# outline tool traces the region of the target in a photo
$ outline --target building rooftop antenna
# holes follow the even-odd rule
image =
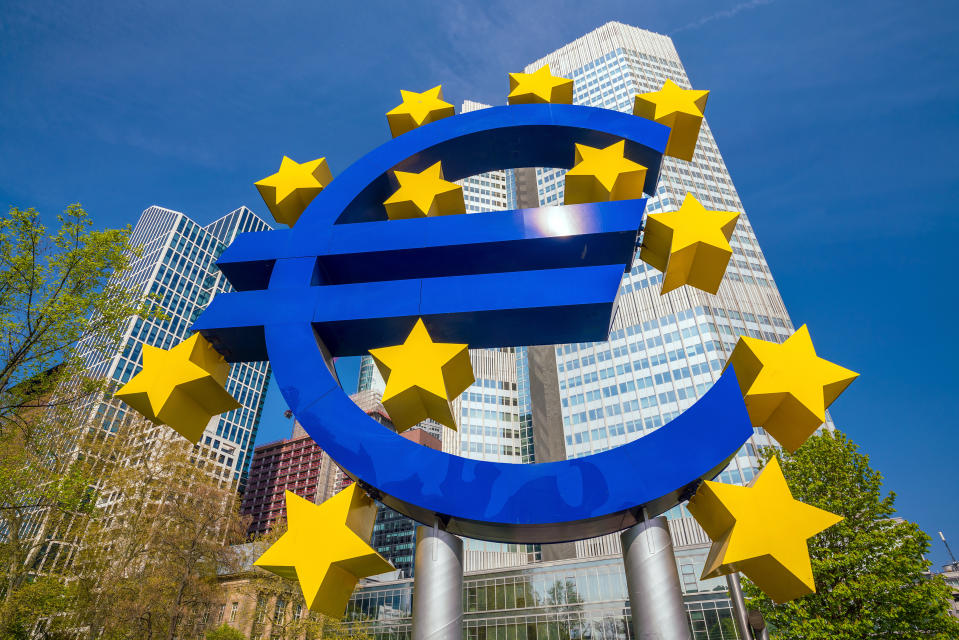
[[[953,565],[957,564],[957,560],[950,547],[942,531],[939,531],[939,536],[944,544],[950,556]]]

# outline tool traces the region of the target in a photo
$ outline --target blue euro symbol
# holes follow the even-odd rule
[[[307,432],[347,473],[372,489],[383,503],[425,524],[439,521],[452,533],[493,541],[543,543],[580,539],[621,530],[670,508],[689,496],[701,480],[718,474],[753,432],[732,367],[690,408],[657,431],[618,448],[576,459],[532,465],[473,460],[427,448],[402,438],[365,415],[339,386],[331,358],[364,354],[372,348],[401,343],[420,316],[436,341],[466,343],[476,348],[608,340],[623,274],[631,267],[646,199],[389,221],[382,204],[395,190],[391,171],[420,171],[441,160],[448,181],[494,170],[527,167],[573,167],[575,143],[601,148],[624,139],[626,156],[647,168],[645,192],[654,194],[670,129],[654,122],[618,112],[584,106],[539,104],[490,108],[449,117],[410,131],[378,147],[349,167],[313,200],[292,229],[240,234],[217,263],[236,291],[218,295],[194,325],[230,362],[270,360],[285,399]]]

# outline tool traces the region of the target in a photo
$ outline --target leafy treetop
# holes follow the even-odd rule
[[[763,613],[775,639],[785,640],[938,639],[945,640],[959,637],[959,622],[947,613],[951,593],[940,577],[928,577],[929,562],[922,557],[929,547],[929,538],[917,525],[895,517],[895,493],[882,494],[882,475],[869,466],[869,457],[859,452],[858,446],[840,432],[826,432],[812,437],[792,455],[771,448],[763,452],[767,460],[777,454],[792,494],[798,500],[843,516],[844,520],[808,541],[817,593],[781,605],[776,605],[749,582],[745,592],[751,599],[750,605]]]

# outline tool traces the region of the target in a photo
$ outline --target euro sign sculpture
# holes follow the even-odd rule
[[[237,291],[218,295],[194,326],[229,362],[270,360],[285,399],[308,433],[344,470],[388,506],[425,524],[440,522],[449,533],[502,542],[552,543],[620,531],[649,515],[661,513],[689,497],[701,481],[720,472],[753,431],[732,367],[695,405],[656,432],[614,449],[574,460],[526,465],[469,459],[416,445],[372,420],[341,390],[332,365],[333,357],[357,355],[402,342],[420,317],[434,340],[480,348],[606,340],[615,314],[621,278],[631,266],[644,216],[645,198],[465,215],[388,220],[383,205],[396,188],[390,179],[394,171],[421,172],[440,162],[447,181],[494,170],[524,167],[574,167],[577,144],[603,150],[624,141],[623,157],[646,168],[643,191],[654,194],[671,129],[652,120],[598,108],[560,104],[518,104],[449,116],[408,131],[370,152],[329,183],[311,202],[291,229],[241,234],[217,263]]]

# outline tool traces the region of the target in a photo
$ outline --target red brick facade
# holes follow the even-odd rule
[[[244,515],[250,515],[253,519],[247,531],[251,534],[264,533],[285,514],[285,491],[289,490],[299,496],[314,502],[321,502],[330,497],[337,469],[325,453],[309,436],[305,436],[261,445],[255,449],[241,510]]]

